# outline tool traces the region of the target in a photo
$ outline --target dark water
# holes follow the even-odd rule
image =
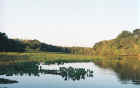
[[[96,65],[92,62],[78,63],[65,63],[60,65],[56,64],[45,65],[44,63],[28,62],[24,62],[22,63],[13,64],[7,65],[1,65],[0,68],[0,88],[140,88],[138,74],[140,73],[135,74],[135,79],[132,74],[132,77],[131,76],[132,73],[130,71],[120,70],[117,72],[116,70],[100,67]],[[121,66],[120,69],[122,68]]]

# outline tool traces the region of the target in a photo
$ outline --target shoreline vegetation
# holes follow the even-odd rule
[[[40,62],[51,63],[60,63],[60,64],[64,62],[66,63],[69,62],[89,62],[93,60],[93,56],[78,55],[70,54],[55,53],[53,52],[54,53],[48,52],[50,53],[44,52],[33,53],[29,52],[31,53],[25,52],[19,52],[21,53],[17,52],[0,52],[0,64],[4,64],[8,63],[6,64],[19,62],[34,61]]]
[[[56,63],[60,64],[72,62],[94,62],[96,63],[101,62],[105,63],[103,62],[109,62],[113,63],[125,61],[126,62],[131,60],[132,59],[138,61],[140,61],[140,58],[137,56],[94,56],[78,55],[70,54],[56,53],[52,52],[54,53],[48,52],[49,53],[45,52],[39,52],[35,53],[23,52],[25,53],[21,52],[0,52],[0,64],[11,64],[21,62],[45,62],[47,64],[52,64]]]
[[[128,31],[122,31],[116,38],[111,40],[107,40],[101,41],[95,44],[93,48],[94,52],[95,55],[104,56],[110,55],[115,56],[113,55],[121,56],[119,55],[124,56],[140,56],[140,29],[137,29],[132,32]]]
[[[11,63],[11,62],[18,61],[41,61],[50,62],[52,63],[54,61],[59,63],[64,62],[74,62],[91,61],[95,61],[100,59],[98,58],[102,59],[109,58],[106,60],[121,60],[125,57],[134,57],[138,59],[139,61],[140,51],[140,29],[137,29],[132,32],[126,31],[124,31],[118,35],[115,39],[102,41],[97,43],[92,47],[94,48],[76,47],[64,47],[52,45],[41,42],[38,40],[28,40],[12,39],[8,38],[8,36],[4,33],[0,32],[0,59],[1,63],[8,61]]]

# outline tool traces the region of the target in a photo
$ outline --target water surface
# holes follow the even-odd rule
[[[96,65],[92,62],[67,63],[61,64],[50,64],[48,65],[43,63],[27,62],[25,63],[19,63],[12,65],[10,65],[0,66],[0,88],[140,88],[140,86],[137,81],[137,83],[131,80],[122,80],[118,74],[113,69],[103,68],[100,67]],[[4,80],[6,82],[1,82]]]

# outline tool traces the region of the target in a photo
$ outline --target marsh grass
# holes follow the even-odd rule
[[[31,52],[33,53],[29,52],[20,53],[16,52],[0,52],[0,63],[7,62],[14,62],[29,61],[35,61],[42,62],[51,63],[58,62],[56,63],[67,62],[88,62],[93,60],[93,56],[76,55],[71,54],[55,53],[38,52]]]

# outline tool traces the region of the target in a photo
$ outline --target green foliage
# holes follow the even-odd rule
[[[45,43],[43,43],[38,40],[21,40],[21,41],[25,46],[26,51],[40,51],[53,52],[65,52],[63,47],[56,46],[52,45],[49,45]]]
[[[4,64],[8,63],[12,63],[26,61],[36,61],[48,63],[53,63],[57,62],[55,63],[71,62],[86,62],[91,61],[93,60],[93,56],[78,55],[70,54],[53,53],[40,52],[34,53],[26,53],[28,52],[24,53],[10,52],[0,52],[0,64],[4,63]]]
[[[77,54],[86,55],[93,55],[94,53],[94,52],[92,48],[82,47],[66,47],[67,52],[66,50],[66,52],[73,54]]]
[[[128,31],[124,31],[120,34],[119,34],[117,38],[120,39],[118,38],[123,38],[128,37],[132,35],[132,33]]]
[[[37,40],[25,40],[21,41],[23,42],[24,45],[25,43],[26,51],[39,51],[54,52],[61,52],[66,53],[77,54],[92,55],[93,55],[93,49],[92,48],[78,47],[64,47],[51,45],[44,43],[41,42]]]
[[[64,47],[52,45],[41,42],[40,41],[35,39],[33,40],[25,40],[13,39],[9,39],[5,33],[1,33],[0,31],[0,51],[6,52],[8,51],[21,52],[25,51],[30,52],[38,52],[36,51],[40,52],[38,51],[49,52],[61,52],[66,53],[77,54],[92,55],[93,55],[93,50],[92,48],[76,47]]]
[[[140,29],[137,29],[133,31],[133,34],[136,35],[140,36]]]
[[[96,55],[104,55],[102,56],[111,55],[117,55],[115,56],[120,55],[138,55],[140,52],[140,45],[139,47],[140,43],[140,36],[139,38],[140,34],[140,29],[137,29],[132,32],[127,31],[123,31],[122,33],[118,35],[118,37],[112,40],[105,41],[101,41],[101,42],[95,44],[95,46],[93,48],[95,52]]]
[[[18,40],[10,39],[9,39],[5,33],[1,33],[0,31],[0,51],[5,51],[3,52],[10,51],[16,51],[20,52],[24,51],[24,44],[22,44],[22,42]]]
[[[67,80],[71,79],[75,81],[76,80],[85,79],[87,75],[88,78],[89,77],[93,77],[93,71],[90,71],[88,68],[87,72],[84,68],[75,68],[71,67],[67,68],[63,67],[60,67],[60,73],[62,76],[62,78],[63,76],[65,80]]]

